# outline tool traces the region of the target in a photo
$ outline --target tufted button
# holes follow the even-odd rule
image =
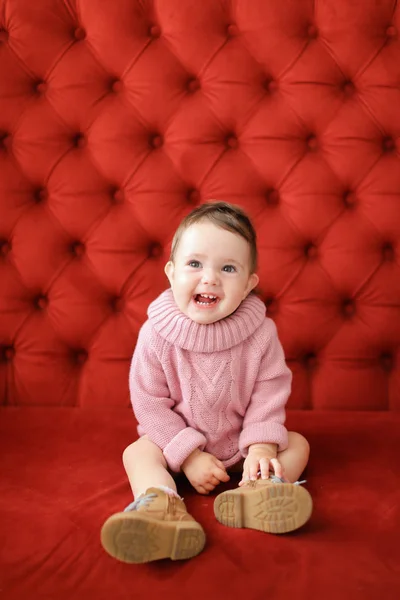
[[[379,361],[383,370],[388,371],[388,372],[392,370],[394,366],[394,358],[392,354],[388,352],[384,352],[379,356]]]
[[[200,82],[198,79],[194,78],[193,78],[188,81],[187,86],[188,91],[193,93],[200,89]]]
[[[318,362],[316,354],[312,352],[310,352],[306,354],[305,353],[303,361],[306,368],[311,370],[317,367]]]
[[[46,308],[48,304],[48,300],[46,296],[42,295],[40,296],[38,296],[34,301],[36,308],[40,309],[44,309]]]
[[[307,138],[307,145],[310,151],[315,151],[318,146],[318,142],[316,136],[312,135],[309,135]]]
[[[396,146],[395,141],[394,139],[388,136],[384,138],[382,142],[384,152],[390,152],[394,150]]]
[[[307,35],[309,39],[316,39],[318,36],[318,31],[315,25],[312,24],[308,26],[307,31]]]
[[[200,193],[199,191],[195,189],[192,189],[188,191],[187,196],[188,202],[191,204],[197,204],[200,200]]]
[[[123,303],[122,298],[121,298],[117,296],[113,298],[112,298],[110,302],[113,312],[120,312],[122,308]]]
[[[11,250],[11,246],[9,242],[3,240],[2,242],[0,239],[0,251],[3,256],[7,256]]]
[[[111,195],[113,202],[118,203],[120,203],[124,201],[124,197],[125,197],[124,191],[122,189],[114,188],[111,191]]]
[[[86,33],[84,29],[80,27],[77,27],[74,32],[74,36],[77,41],[80,41],[86,38]]]
[[[238,27],[234,24],[229,24],[227,27],[227,33],[229,37],[232,37],[237,36],[239,32]]]
[[[392,38],[397,36],[397,30],[395,26],[391,25],[389,26],[388,26],[386,30],[386,34],[387,36]]]
[[[305,255],[310,259],[312,259],[316,257],[318,253],[317,247],[314,244],[310,243],[305,247]]]
[[[275,92],[278,88],[278,83],[270,78],[267,78],[263,83],[263,85],[266,91],[270,93],[271,93]]]
[[[7,31],[3,29],[1,29],[0,32],[0,43],[2,42],[6,42],[8,39],[9,35]]]
[[[266,192],[266,196],[267,202],[269,205],[277,205],[279,202],[279,193],[278,191],[274,189],[271,189]]]
[[[345,317],[350,317],[354,316],[355,312],[355,306],[354,301],[350,299],[346,299],[343,303],[342,308],[343,313]]]
[[[232,134],[230,135],[228,135],[226,139],[226,146],[229,148],[234,149],[238,147],[238,140],[236,136]]]
[[[352,81],[347,80],[345,81],[344,81],[342,85],[342,89],[345,95],[347,96],[351,96],[353,95],[355,91],[355,87]]]
[[[157,134],[152,134],[149,139],[149,143],[151,147],[155,149],[160,148],[163,144],[163,140],[161,136]]]
[[[356,204],[357,201],[354,193],[348,190],[344,192],[343,197],[344,204],[345,204],[347,208],[353,208]]]
[[[11,141],[11,136],[4,132],[0,132],[0,144],[5,150],[10,149],[12,140]]]
[[[278,302],[276,298],[274,298],[270,297],[265,300],[265,305],[267,309],[268,314],[273,314],[277,313],[278,307]]]
[[[149,35],[154,39],[159,38],[161,35],[161,30],[159,26],[157,25],[152,25],[149,30]]]
[[[85,248],[83,244],[80,242],[74,242],[72,245],[71,250],[73,254],[77,257],[81,257],[84,253],[85,252]]]
[[[38,188],[34,193],[34,195],[35,201],[39,203],[46,200],[48,197],[48,193],[46,189],[44,188]]]
[[[86,143],[86,140],[83,134],[81,133],[77,133],[73,138],[73,145],[76,147],[81,148],[85,147]]]
[[[393,261],[395,257],[394,249],[392,244],[390,242],[386,242],[383,246],[382,249],[383,259],[386,261]]]
[[[111,90],[115,93],[121,92],[123,88],[123,83],[122,81],[118,79],[115,79],[111,81]]]
[[[13,359],[15,355],[15,349],[11,346],[9,346],[4,348],[4,359],[7,361],[9,361]]]
[[[47,86],[46,82],[42,81],[40,81],[35,83],[35,91],[40,95],[44,94],[47,90]]]
[[[159,258],[163,253],[163,249],[160,243],[155,242],[150,245],[148,253],[148,257],[151,258]]]
[[[74,357],[76,362],[81,365],[85,363],[86,362],[88,358],[88,354],[86,350],[76,350],[75,353]]]

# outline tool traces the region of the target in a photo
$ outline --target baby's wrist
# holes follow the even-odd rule
[[[278,445],[274,443],[256,443],[249,446],[248,449],[249,454],[256,451],[261,450],[265,451],[271,455],[274,459],[277,455],[278,447]]]
[[[202,453],[202,451],[198,448],[196,448],[185,460],[182,464],[181,466],[181,470],[184,471],[186,466],[190,462],[198,455]]]

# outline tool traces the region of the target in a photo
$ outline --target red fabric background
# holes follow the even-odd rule
[[[397,150],[400,128],[398,12],[393,1],[302,0],[236,1],[82,2],[2,0],[0,138],[1,199],[0,222],[2,291],[0,403],[10,405],[93,406],[128,406],[129,400],[126,382],[130,357],[148,303],[167,283],[162,269],[174,229],[185,214],[205,199],[215,198],[241,203],[254,218],[260,241],[260,290],[278,329],[295,376],[290,408],[383,410],[399,408],[400,269],[398,265],[400,164]]]
[[[83,598],[91,592],[99,599],[115,592],[121,598],[166,593],[179,589],[218,598],[228,583],[240,594],[309,597],[394,598],[400,594],[398,548],[398,472],[392,459],[399,453],[400,229],[400,40],[400,11],[395,0],[137,0],[97,0],[0,0],[0,359],[1,479],[0,588],[9,600],[28,594],[35,598]],[[101,521],[131,500],[119,459],[123,446],[136,437],[127,384],[129,362],[148,303],[168,285],[163,270],[174,230],[188,210],[212,197],[241,204],[253,218],[259,235],[261,296],[276,323],[294,379],[289,418],[291,426],[311,438],[310,490],[316,499],[316,512],[308,529],[283,539],[223,529],[212,519],[211,500],[185,493],[191,510],[205,521],[210,542],[207,552],[186,565],[135,567],[121,566],[102,553],[97,536]]]

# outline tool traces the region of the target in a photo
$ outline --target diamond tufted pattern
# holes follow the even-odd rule
[[[258,231],[260,252],[260,292],[278,328],[295,381],[289,408],[376,410],[399,409],[400,272],[399,263],[400,211],[400,115],[399,44],[400,10],[392,1],[302,0],[160,1],[81,2],[1,0],[0,25],[0,403],[4,405],[129,406],[127,383],[129,362],[148,303],[168,285],[163,272],[174,228],[194,206],[212,197],[238,203],[252,215]]]

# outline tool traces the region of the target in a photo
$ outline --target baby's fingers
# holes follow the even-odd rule
[[[283,478],[283,470],[282,466],[277,459],[272,459],[271,461],[272,467],[273,465],[275,475],[280,478]]]
[[[203,487],[208,491],[206,492],[210,492],[214,490],[216,486],[210,481],[203,483]]]
[[[224,464],[218,459],[214,457],[216,466],[223,471],[226,472],[226,470]]]
[[[247,461],[245,461],[243,469],[243,472],[241,481],[239,482],[239,486],[241,486],[248,481],[249,481],[250,477],[249,476],[249,470]]]
[[[268,458],[265,457],[260,459],[260,464],[261,478],[264,479],[268,479],[269,477],[269,462],[270,462]]]
[[[249,478],[254,481],[257,480],[258,476],[259,468],[259,459],[257,458],[248,457],[248,468]]]
[[[214,488],[220,484],[221,483],[219,479],[213,474],[211,474],[208,479],[207,482],[208,483],[212,485],[213,485]]]
[[[213,474],[219,481],[220,482],[227,482],[231,479],[230,478],[223,465],[222,468],[221,468],[217,466],[213,473]]]

